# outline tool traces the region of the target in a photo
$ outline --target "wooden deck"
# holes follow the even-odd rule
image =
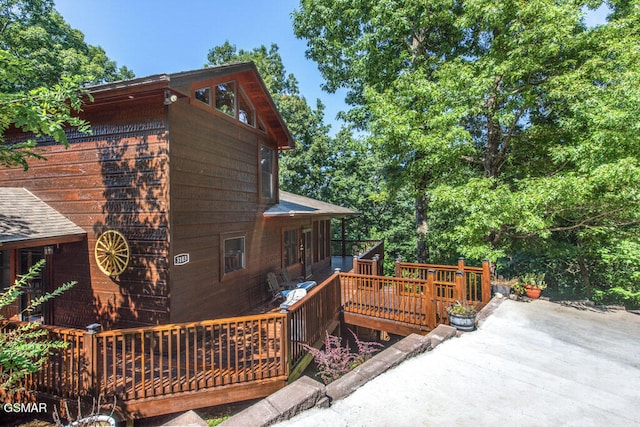
[[[52,356],[42,371],[29,377],[24,384],[27,389],[67,398],[103,396],[110,401],[112,396],[118,397],[120,419],[140,418],[263,397],[281,388],[308,358],[304,345],[320,346],[326,331],[332,331],[342,320],[346,323],[397,334],[424,333],[447,321],[446,308],[457,300],[466,301],[479,307],[489,302],[488,264],[482,267],[425,265],[396,263],[396,277],[335,272],[336,264],[348,269],[352,257],[338,259],[325,271],[314,272],[314,279],[320,283],[308,293],[306,297],[283,312],[268,312],[261,314],[200,322],[108,331],[92,334],[83,331],[46,327],[50,339],[64,339],[70,346]],[[379,259],[372,257],[368,260],[358,260],[357,265],[372,268]]]

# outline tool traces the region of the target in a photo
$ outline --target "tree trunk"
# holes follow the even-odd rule
[[[589,270],[587,266],[585,258],[579,255],[578,260],[579,269],[585,289],[586,297],[591,299],[593,293],[593,289],[592,284],[590,278]]]
[[[429,259],[429,255],[428,236],[429,232],[428,221],[428,208],[429,198],[426,191],[427,178],[423,177],[419,185],[415,203],[416,211],[417,250],[417,263],[428,263]]]

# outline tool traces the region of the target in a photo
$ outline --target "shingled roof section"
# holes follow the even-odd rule
[[[346,208],[284,191],[280,191],[280,202],[267,210],[264,214],[265,217],[290,216],[301,216],[305,215],[341,217],[349,216],[359,214],[356,211]]]
[[[28,242],[30,246],[41,241],[42,245],[81,240],[86,235],[85,231],[29,191],[23,188],[0,187],[0,249],[17,246]]]

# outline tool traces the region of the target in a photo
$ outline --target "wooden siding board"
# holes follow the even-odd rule
[[[68,150],[59,144],[45,143],[42,147],[46,162],[32,161],[27,172],[10,169],[0,171],[0,186],[21,186],[27,188],[87,232],[88,238],[79,244],[65,244],[54,255],[54,283],[59,284],[71,280],[80,282],[68,294],[54,301],[54,319],[68,326],[84,327],[104,317],[96,317],[99,310],[107,310],[111,314],[105,327],[129,324],[154,324],[168,321],[167,255],[168,251],[166,181],[168,158],[165,109],[160,99],[156,106],[133,102],[94,112],[86,112],[85,116],[91,123],[95,135],[89,136],[69,132],[70,144]],[[93,250],[98,233],[110,228],[120,230],[128,238],[132,254],[130,268],[119,278],[114,280],[101,273],[95,264]],[[108,294],[120,296],[107,302],[103,297]]]
[[[190,264],[172,267],[171,280],[171,322],[178,322],[240,314],[259,304],[269,297],[266,282],[266,272],[279,269],[281,263],[280,226],[266,223],[262,216],[263,208],[259,202],[258,189],[258,156],[260,143],[276,149],[275,142],[267,140],[265,135],[258,137],[256,133],[215,114],[185,103],[171,110],[170,115],[171,142],[170,187],[172,254],[190,253]],[[245,235],[245,269],[221,276],[220,271],[220,237],[229,231]],[[197,117],[205,122],[196,134],[189,120]]]

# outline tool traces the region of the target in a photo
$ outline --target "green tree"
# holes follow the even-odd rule
[[[56,349],[66,348],[65,342],[47,339],[47,331],[41,328],[40,322],[30,322],[12,326],[5,323],[4,317],[0,313],[0,323],[4,323],[0,334],[0,387],[3,391],[11,393],[25,376],[40,370],[51,352]],[[0,294],[0,312],[6,307],[16,302],[29,286],[31,280],[37,277],[44,265],[43,259],[30,268],[27,274],[18,278],[15,283]],[[28,313],[43,304],[47,301],[58,296],[75,285],[77,282],[69,282],[61,286],[54,291],[34,299],[24,309],[21,314]]]
[[[273,45],[268,49],[264,46],[249,51],[239,50],[227,41],[223,45],[212,48],[208,56],[208,65],[216,65],[236,61],[254,61],[296,142],[296,149],[283,153],[280,162],[281,189],[354,209],[362,214],[347,221],[346,228],[347,236],[352,238],[369,239],[385,238],[387,252],[392,255],[387,258],[389,269],[395,257],[402,256],[406,259],[413,259],[411,247],[415,242],[411,234],[410,219],[413,214],[406,191],[394,192],[389,197],[383,170],[384,163],[377,156],[377,152],[364,141],[355,137],[349,128],[342,129],[333,137],[329,135],[330,128],[324,121],[324,105],[317,99],[315,108],[311,108],[300,92],[295,76],[287,74],[277,45]]]
[[[429,234],[428,248],[439,257],[450,257],[455,251],[472,258],[529,258],[546,252],[555,261],[562,260],[587,291],[607,292],[618,282],[595,285],[605,270],[623,259],[622,247],[631,261],[637,257],[639,212],[638,121],[633,119],[640,106],[638,62],[640,39],[638,6],[626,1],[609,3],[613,12],[606,24],[590,29],[584,25],[585,6],[598,6],[601,2],[547,1],[443,1],[384,0],[354,3],[343,0],[304,1],[294,17],[296,34],[309,40],[309,56],[317,61],[330,89],[349,87],[351,101],[360,106],[354,118],[368,124],[377,146],[387,154],[390,166],[417,197],[418,227]],[[626,290],[638,293],[637,268],[629,267],[622,279]]]
[[[71,28],[54,8],[53,0],[3,0],[0,4],[0,49],[6,51],[13,57],[21,60],[22,64],[29,69],[30,79],[14,82],[13,91],[22,92],[41,87],[50,87],[60,83],[64,77],[77,78],[83,83],[93,84],[133,78],[134,74],[125,67],[118,68],[114,62],[109,60],[101,47],[89,45],[84,41],[84,36],[81,31]]]
[[[27,170],[29,158],[42,158],[37,149],[37,140],[44,137],[52,137],[57,143],[68,144],[64,128],[70,126],[76,127],[80,132],[89,132],[89,123],[76,117],[83,103],[91,99],[79,88],[84,85],[134,77],[133,73],[124,67],[117,68],[113,61],[108,60],[102,48],[85,44],[82,32],[71,28],[55,10],[51,0],[5,0],[0,3],[0,164],[9,167],[20,166]],[[26,134],[7,140],[5,136],[14,126]]]
[[[37,138],[50,136],[57,142],[69,145],[64,129],[67,126],[75,126],[82,132],[89,132],[89,124],[85,121],[78,118],[74,113],[80,110],[83,101],[78,79],[66,78],[49,88],[39,87],[20,92],[15,91],[16,86],[30,78],[30,71],[23,61],[12,56],[6,51],[0,49],[0,166],[10,167],[21,166],[24,170],[28,169],[28,160],[34,158],[42,158],[37,149]],[[24,132],[24,136],[9,141],[5,140],[5,132],[12,127],[16,127]]]

